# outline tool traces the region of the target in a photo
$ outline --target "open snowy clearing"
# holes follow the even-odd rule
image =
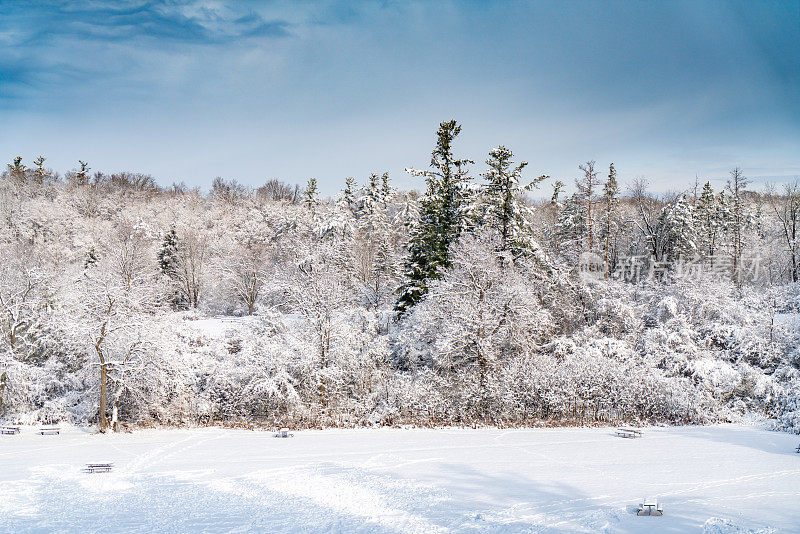
[[[74,531],[79,532],[148,532],[193,531],[226,532],[286,531],[307,532],[704,532],[796,532],[800,521],[800,454],[795,454],[799,436],[732,425],[706,427],[646,428],[642,439],[616,438],[613,428],[508,429],[394,429],[299,431],[291,439],[277,439],[267,432],[211,428],[180,430],[149,430],[126,434],[95,435],[84,429],[65,428],[59,436],[40,436],[34,427],[24,427],[20,435],[0,436],[0,529],[4,532]],[[636,516],[636,505],[643,496],[657,496],[664,506],[664,517]],[[90,462],[114,462],[112,473],[86,474],[81,469]]]

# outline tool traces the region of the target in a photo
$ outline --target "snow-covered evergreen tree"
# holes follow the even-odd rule
[[[740,284],[743,275],[741,263],[745,245],[745,228],[750,225],[751,220],[746,211],[744,197],[745,192],[748,182],[740,168],[736,167],[730,173],[731,177],[728,181],[726,186],[731,198],[730,215],[727,220],[726,228],[730,239],[730,248],[733,264],[733,276]]]
[[[381,176],[376,173],[371,173],[368,182],[364,188],[364,193],[362,199],[362,205],[360,206],[359,213],[360,216],[373,214],[381,207],[383,207],[383,200],[381,188]]]
[[[390,199],[395,189],[391,187],[389,181],[389,172],[384,172],[381,177],[381,199],[385,206]]]
[[[89,181],[89,177],[88,172],[90,169],[87,162],[80,160],[78,161],[80,168],[75,174],[76,184],[82,186],[87,185]]]
[[[557,250],[575,260],[584,248],[584,238],[588,231],[589,225],[588,221],[587,204],[583,195],[576,193],[566,198],[557,214],[553,230],[553,234]]]
[[[466,184],[468,177],[467,165],[475,163],[469,159],[456,159],[452,150],[452,144],[462,127],[452,120],[441,123],[437,132],[437,143],[432,155],[429,170],[408,169],[411,174],[425,177],[427,185],[426,193],[419,203],[419,217],[412,231],[408,246],[409,255],[406,264],[406,281],[399,291],[400,296],[396,308],[402,313],[420,300],[427,291],[429,281],[440,277],[442,273],[450,264],[450,246],[457,241],[465,225],[465,212],[468,206],[468,191]]]
[[[522,171],[527,165],[526,161],[514,166],[512,159],[513,155],[512,151],[502,145],[491,151],[486,162],[490,169],[483,175],[486,181],[479,191],[474,210],[476,225],[480,228],[491,228],[498,236],[497,250],[513,259],[522,254],[532,253],[538,250],[538,246],[533,239],[533,231],[530,219],[531,211],[522,197],[522,191],[535,187],[548,176],[542,175],[525,186],[520,185]]]
[[[353,213],[355,213],[356,203],[354,185],[355,187],[355,179],[350,176],[345,178],[345,188],[343,189],[342,200],[343,206],[347,209]]]
[[[319,203],[318,194],[318,189],[317,182],[316,178],[313,177],[308,180],[306,188],[304,192],[304,203],[308,210],[314,213],[316,208]]]
[[[355,248],[357,278],[365,293],[366,298],[376,310],[381,304],[389,291],[389,284],[397,278],[397,257],[393,245],[395,233],[387,208],[387,202],[383,192],[389,189],[387,172],[382,175],[372,173],[365,188],[360,208],[357,213],[357,233],[354,244]]]
[[[24,185],[27,181],[28,167],[22,163],[22,156],[18,156],[13,159],[13,163],[7,165],[8,173],[10,180],[17,185]]]
[[[87,269],[92,266],[96,264],[99,260],[98,254],[94,247],[91,247],[87,252],[86,257],[84,261],[84,269]]]
[[[546,224],[544,224],[540,231],[547,246],[550,253],[555,254],[558,250],[560,246],[560,242],[559,237],[556,232],[556,224],[558,220],[559,213],[563,207],[560,196],[565,184],[560,180],[556,180],[553,184],[553,189],[550,200],[544,207],[543,213],[547,213]]]
[[[664,236],[663,243],[664,248],[662,257],[664,261],[674,262],[680,259],[687,259],[693,257],[697,250],[695,223],[691,202],[685,195],[681,195],[677,200],[665,206],[659,217],[659,224],[662,228],[661,232]]]
[[[592,212],[596,194],[596,189],[598,185],[598,174],[595,170],[595,161],[591,160],[579,165],[579,169],[584,174],[575,181],[577,192],[583,199],[585,204],[585,230],[587,245],[587,250],[594,251],[595,245],[595,231],[594,216]]]
[[[44,156],[41,155],[34,160],[35,168],[34,175],[37,185],[42,185],[46,184],[51,174],[48,169],[44,168],[44,163],[46,159]]]
[[[601,231],[599,235],[601,242],[606,270],[606,276],[613,271],[615,267],[617,250],[616,239],[619,228],[619,217],[618,213],[619,195],[619,186],[616,177],[616,170],[612,162],[609,167],[609,171],[608,178],[603,188],[602,205]]]
[[[182,239],[179,239],[175,226],[171,226],[165,235],[158,253],[159,270],[168,277],[172,286],[172,292],[169,299],[175,307],[181,308],[188,306],[196,308],[199,304],[201,289],[203,285],[203,272],[206,266],[208,251],[207,237],[204,232],[193,228],[185,228]]]
[[[164,274],[170,276],[176,272],[178,260],[178,236],[174,225],[171,225],[169,229],[165,234],[162,241],[161,247],[158,253],[159,270]]]
[[[700,254],[707,259],[712,266],[714,257],[717,251],[719,235],[722,224],[720,208],[712,187],[710,182],[706,182],[703,187],[701,194],[694,208],[694,224],[697,234],[697,247]]]

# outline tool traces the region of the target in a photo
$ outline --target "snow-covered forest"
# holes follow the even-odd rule
[[[673,194],[653,194],[644,180],[620,184],[612,162],[577,162],[574,194],[560,181],[501,145],[487,154],[460,154],[458,124],[441,123],[430,159],[423,153],[408,171],[417,177],[420,191],[398,191],[386,173],[342,179],[341,194],[322,199],[313,178],[300,187],[273,180],[256,189],[217,177],[208,194],[177,184],[164,188],[151,176],[127,172],[103,174],[84,162],[62,176],[47,167],[45,158],[12,160],[0,179],[0,418],[25,422],[71,421],[108,427],[115,411],[122,427],[221,423],[304,427],[382,425],[499,425],[630,423],[703,423],[757,416],[776,420],[776,427],[800,433],[800,187],[798,183],[755,189],[737,167],[724,187],[689,178]]]

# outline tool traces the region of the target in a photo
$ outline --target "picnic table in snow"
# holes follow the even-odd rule
[[[657,498],[650,499],[645,496],[640,504],[637,511],[637,515],[641,515],[642,512],[647,511],[647,515],[652,515],[653,511],[657,512],[659,515],[663,515],[663,508],[661,504],[659,504]]]
[[[626,428],[618,428],[616,432],[616,436],[617,435],[624,438],[633,438],[642,437],[642,431],[634,429]]]
[[[0,427],[0,434],[19,434],[20,432],[20,427],[10,426],[2,426],[4,427]]]
[[[798,445],[796,449],[796,452],[799,453],[800,453],[800,445]]]
[[[60,428],[58,427],[41,427],[38,432],[42,435],[55,435],[60,434]]]
[[[110,472],[112,470],[114,463],[90,463],[86,465],[86,473]]]
[[[293,437],[293,436],[292,432],[291,434],[288,428],[281,428],[275,435],[274,433],[274,437],[284,438]]]

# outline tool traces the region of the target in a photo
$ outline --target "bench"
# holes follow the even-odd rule
[[[90,473],[109,472],[112,470],[114,463],[91,463],[86,465],[85,472]]]
[[[796,447],[796,452],[799,453],[800,453],[800,445],[798,445],[797,449]]]
[[[288,428],[281,428],[275,435],[274,433],[274,437],[283,438],[293,437],[295,435],[294,434],[290,432]]]
[[[39,433],[42,435],[55,435],[60,434],[60,428],[56,427],[43,427],[39,429]]]
[[[642,431],[634,429],[624,428],[618,428],[615,435],[625,438],[633,438],[642,437]]]
[[[5,427],[0,427],[0,434],[19,434],[20,432],[20,427],[15,427],[7,426]]]
[[[663,515],[663,505],[659,503],[657,498],[650,501],[648,498],[643,498],[637,509],[637,515],[641,515],[643,511],[647,511],[647,515],[653,515],[653,510],[659,515]]]

